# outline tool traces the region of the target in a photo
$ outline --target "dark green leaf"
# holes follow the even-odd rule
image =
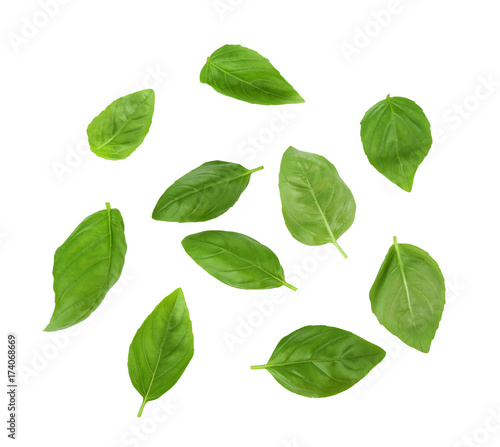
[[[382,325],[408,345],[424,353],[429,352],[431,343],[435,336],[445,306],[445,282],[438,264],[428,253],[415,246],[407,244],[399,244],[394,237],[394,243],[389,250],[370,292],[370,297],[373,311]]]
[[[129,349],[128,364],[129,375],[134,387],[144,398],[138,416],[140,417],[146,403],[159,398],[175,385],[187,367],[194,354],[194,343],[191,323],[188,310],[182,290],[179,288],[160,302],[153,311],[145,320],[134,337]]]
[[[100,157],[111,160],[121,160],[126,158],[134,152],[142,143],[149,131],[153,116],[155,99],[154,90],[146,89],[117,99],[96,117],[92,121],[88,127],[87,132],[91,150]]]
[[[277,346],[267,364],[250,367],[254,369],[267,369],[280,384],[288,390],[299,395],[318,398],[331,396],[342,392],[348,389],[365,377],[385,356],[385,351],[379,347],[347,331],[333,327],[323,326],[306,326],[292,333],[281,340]]]
[[[275,105],[303,103],[303,99],[295,90],[281,75],[268,60],[255,51],[238,45],[226,45],[215,51],[210,57],[200,73],[200,81],[211,86],[218,92],[227,96],[254,104],[269,105]]]
[[[429,122],[421,108],[411,100],[401,97],[392,97],[388,95],[386,99],[378,103],[367,111],[361,123],[361,137],[365,152],[371,164],[382,174],[405,191],[411,191],[415,174],[419,166],[427,155],[432,144],[432,139]]]
[[[283,269],[277,257],[270,249],[251,238],[239,233],[223,231],[207,231],[187,236],[181,243],[189,256],[201,267],[218,280],[230,286],[242,289],[267,289],[276,288],[284,285],[293,290],[297,289],[285,281]]]
[[[186,174],[171,185],[160,198],[153,212],[152,219],[171,222],[201,222],[216,218],[224,213],[235,204],[249,183],[251,174],[264,168],[262,166],[251,171],[238,164],[221,161],[213,161],[204,164]]]
[[[283,214],[287,227],[295,239],[307,245],[315,246],[333,243],[343,255],[347,256],[338,244],[338,238],[348,230],[354,221],[356,206],[352,193],[339,175],[335,167],[324,157],[315,154],[299,151],[291,146],[285,153],[282,160],[279,177],[279,184]]]
[[[44,331],[55,331],[67,328],[84,320],[100,305],[107,293],[120,277],[123,268],[127,246],[124,233],[124,224],[120,212],[116,209],[111,209],[107,202],[106,209],[93,214],[86,218],[57,250],[54,257],[53,274],[54,278],[55,308],[50,322]]]

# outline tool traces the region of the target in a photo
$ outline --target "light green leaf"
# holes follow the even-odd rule
[[[269,105],[275,105],[303,103],[303,99],[295,90],[281,75],[268,60],[257,52],[239,45],[225,45],[214,52],[208,59],[200,74],[200,81],[209,85],[222,94],[240,100],[254,104]]]
[[[175,385],[184,372],[193,356],[194,352],[194,342],[190,317],[182,290],[179,288],[160,302],[153,311],[145,320],[135,335],[129,349],[128,364],[129,375],[133,385],[143,398],[142,404],[138,416],[140,417],[147,402],[158,399]]]
[[[394,237],[394,243],[391,247],[382,265],[370,292],[372,310],[382,325],[408,345],[424,353],[429,351],[439,325],[445,305],[445,281],[438,264],[428,253],[415,246],[407,244],[399,244]]]
[[[153,212],[153,219],[162,221],[175,222],[200,222],[213,219],[223,214],[236,203],[240,196],[249,184],[251,174],[264,168],[262,167],[249,170],[238,164],[221,161],[211,161],[200,166],[180,178],[171,185],[160,198]]]
[[[365,377],[385,356],[385,351],[379,347],[345,330],[326,326],[306,326],[292,333],[281,340],[277,346],[267,364],[250,367],[254,369],[267,369],[283,387],[292,392],[306,397],[319,398],[331,396],[342,392],[348,389]]]
[[[116,209],[111,209],[107,202],[106,209],[88,216],[56,251],[54,258],[53,274],[54,278],[55,308],[50,322],[44,331],[55,331],[67,328],[84,320],[100,305],[107,293],[120,277],[123,267],[127,248],[124,232],[124,224],[120,212]]]
[[[282,159],[279,177],[279,185],[283,214],[286,225],[293,237],[303,244],[314,246],[332,243],[336,246],[343,256],[348,257],[338,244],[338,238],[348,230],[354,221],[356,209],[356,205],[351,191],[340,177],[335,167],[324,157],[311,153],[299,151],[291,146],[285,153]]]
[[[269,289],[284,286],[296,291],[296,288],[285,281],[283,269],[277,257],[270,249],[251,238],[239,233],[224,231],[207,231],[187,236],[181,243],[189,256],[201,267],[218,280],[232,287],[243,289]]]
[[[432,145],[432,139],[429,121],[420,107],[411,100],[401,97],[392,97],[388,95],[386,99],[378,103],[367,111],[361,123],[361,137],[365,152],[371,164],[381,173],[391,181],[404,190],[410,192],[413,185],[414,177],[419,166],[427,155]]]
[[[99,157],[110,160],[121,160],[127,158],[141,145],[149,131],[152,121],[155,99],[154,90],[146,89],[120,98],[111,103],[108,107],[92,120],[87,130],[88,138],[91,150]]]

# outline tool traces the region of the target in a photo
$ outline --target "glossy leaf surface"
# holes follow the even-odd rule
[[[182,241],[182,245],[189,256],[201,267],[218,280],[230,286],[242,289],[269,289],[284,286],[296,291],[296,288],[286,282],[283,269],[277,257],[270,249],[251,238],[239,233],[224,231],[206,231],[188,236]]]
[[[122,160],[131,155],[143,142],[151,126],[154,109],[155,97],[154,90],[146,89],[120,98],[111,103],[108,107],[92,120],[87,130],[88,139],[92,152],[102,158],[110,160]]]
[[[54,258],[53,274],[54,278],[55,308],[50,322],[44,331],[55,331],[67,328],[84,320],[100,305],[107,293],[120,277],[124,264],[127,247],[125,239],[123,218],[117,209],[111,209],[107,202],[106,209],[88,216],[56,251]]]
[[[303,99],[295,90],[281,75],[268,60],[255,51],[239,45],[225,45],[214,52],[208,59],[200,74],[200,81],[211,86],[218,92],[224,95],[253,104],[272,105],[303,103]]]
[[[445,280],[437,263],[428,253],[417,247],[409,244],[399,244],[394,237],[394,243],[389,250],[371,289],[370,296],[373,311],[382,325],[408,345],[424,353],[429,351],[439,325],[445,304]]]
[[[238,164],[221,161],[211,161],[202,165],[186,174],[171,185],[160,198],[153,212],[153,219],[162,221],[175,222],[199,222],[211,220],[221,215],[234,205],[248,185],[252,173],[262,169],[262,167],[253,170],[249,170]]]
[[[379,347],[345,330],[326,326],[306,326],[283,338],[277,346],[266,365],[252,366],[252,369],[266,369],[283,387],[292,392],[303,396],[318,398],[331,396],[342,392],[348,389],[365,377],[385,356],[385,351]]]
[[[432,145],[432,140],[430,124],[422,109],[414,101],[401,97],[392,97],[388,95],[386,99],[378,103],[367,111],[361,123],[361,137],[365,152],[371,164],[384,176],[404,190],[410,192],[412,188],[415,174],[419,166],[427,155]]]
[[[177,289],[163,300],[145,320],[135,335],[129,349],[128,364],[129,375],[133,385],[143,398],[142,404],[138,416],[140,417],[147,402],[158,399],[175,385],[187,367],[194,354],[194,342],[192,330],[192,325],[184,296],[181,289]]]
[[[333,243],[346,258],[347,256],[338,244],[338,238],[348,230],[354,221],[356,209],[356,205],[351,191],[340,177],[335,167],[325,158],[316,154],[300,151],[291,146],[285,153],[282,159],[279,177],[279,185],[283,214],[286,225],[293,237],[303,244],[314,246]]]

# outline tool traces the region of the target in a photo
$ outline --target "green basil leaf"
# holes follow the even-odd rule
[[[311,153],[299,151],[291,146],[285,153],[282,159],[279,177],[279,185],[283,214],[286,225],[293,237],[303,244],[314,246],[333,243],[346,259],[348,257],[338,244],[338,238],[348,230],[354,221],[356,209],[356,205],[351,191],[340,177],[335,167],[324,157]]]
[[[326,326],[306,326],[283,338],[277,346],[266,365],[251,366],[251,369],[266,369],[283,387],[292,392],[307,397],[319,398],[331,396],[342,392],[350,388],[368,374],[385,356],[385,351],[379,347],[345,330]]]
[[[236,203],[240,196],[249,184],[251,174],[264,168],[262,167],[249,170],[238,164],[221,161],[212,161],[202,165],[186,174],[171,185],[160,198],[153,212],[153,219],[162,221],[175,222],[199,222],[211,220],[223,214]]]
[[[201,267],[218,280],[232,287],[243,289],[270,289],[285,286],[295,291],[297,289],[285,281],[284,272],[277,257],[270,249],[251,238],[239,233],[224,231],[206,231],[188,236],[182,241],[182,245],[189,256]]]
[[[207,58],[207,62],[201,71],[200,81],[209,85],[222,94],[236,99],[254,104],[269,105],[276,105],[302,103],[305,101],[273,66],[268,60],[257,52],[239,45],[225,45],[214,52],[211,56]]]
[[[146,89],[120,98],[111,103],[108,107],[92,120],[87,130],[88,138],[91,150],[98,156],[110,160],[121,160],[127,158],[141,145],[149,131],[152,121],[155,99],[154,90]]]
[[[432,139],[429,122],[423,111],[414,101],[401,97],[392,97],[388,95],[386,99],[378,103],[367,111],[361,123],[361,137],[365,152],[371,164],[384,176],[404,190],[410,192],[412,188],[415,174],[419,166],[427,155],[432,145]]]
[[[133,385],[143,398],[142,404],[137,417],[140,417],[147,402],[158,399],[175,385],[187,367],[194,354],[194,342],[190,317],[182,290],[179,288],[160,302],[153,311],[145,320],[135,335],[130,346],[128,360],[129,375]]]
[[[429,352],[431,343],[435,336],[445,306],[445,280],[437,263],[428,253],[415,246],[407,244],[399,244],[394,236],[394,243],[389,250],[372,287],[370,293],[372,310],[382,325],[408,345],[424,353]]]
[[[68,238],[55,252],[53,269],[55,300],[55,308],[51,319],[44,331],[56,331],[70,327],[86,319],[101,303],[108,292],[120,277],[124,264],[127,247],[125,239],[123,218],[117,209],[111,209],[109,203],[106,203],[106,209],[92,214],[82,221]]]

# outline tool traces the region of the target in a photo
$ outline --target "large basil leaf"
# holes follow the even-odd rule
[[[338,244],[338,238],[348,230],[354,221],[356,209],[356,205],[351,191],[340,177],[335,167],[324,157],[315,154],[299,151],[291,146],[285,153],[282,159],[279,177],[279,185],[283,214],[286,225],[293,237],[304,244],[313,246],[333,243],[344,257],[348,257]]]
[[[373,311],[382,325],[408,345],[424,353],[429,352],[431,344],[439,325],[445,304],[445,281],[437,263],[428,253],[415,246],[407,244],[398,244],[395,236],[393,246],[390,248],[371,289],[370,296]]]
[[[182,290],[179,288],[160,302],[153,311],[145,320],[135,335],[129,349],[128,364],[129,375],[133,385],[143,398],[142,404],[137,417],[141,416],[146,403],[159,398],[175,385],[187,367],[194,354],[194,342],[191,323],[188,310]]]
[[[207,58],[207,62],[201,70],[200,81],[209,85],[221,94],[254,104],[269,105],[275,105],[303,103],[303,99],[295,90],[281,75],[268,60],[257,52],[239,45],[225,45],[214,52],[211,56]]]
[[[153,90],[147,89],[120,98],[111,103],[108,107],[92,120],[87,130],[88,138],[91,150],[100,157],[111,160],[121,160],[126,158],[134,152],[142,143],[149,131],[154,111],[155,95]]]
[[[55,252],[53,269],[55,300],[55,308],[51,319],[44,331],[56,331],[70,327],[86,319],[100,304],[107,293],[120,277],[123,267],[127,248],[124,232],[124,224],[120,212],[116,209],[111,209],[109,203],[106,203],[106,209],[95,213],[83,220],[69,237]]]
[[[378,103],[367,111],[361,123],[361,137],[365,152],[371,164],[382,174],[405,191],[411,191],[415,174],[419,166],[427,155],[432,144],[432,139],[429,122],[423,111],[414,101],[401,97],[392,97],[388,95],[386,99]]]
[[[191,171],[173,183],[160,198],[153,212],[153,219],[162,221],[175,222],[201,222],[216,218],[224,213],[235,204],[249,183],[251,174],[264,168],[262,167],[249,170],[238,164],[221,161],[210,161]]]
[[[306,326],[283,338],[277,346],[266,365],[251,366],[251,369],[267,369],[280,384],[289,391],[303,396],[316,398],[332,396],[348,389],[365,377],[373,367],[380,363],[385,356],[385,351],[379,347],[345,330],[326,326]]]
[[[270,249],[251,238],[239,233],[224,231],[206,231],[188,236],[182,241],[182,245],[189,256],[201,267],[218,280],[232,287],[243,289],[269,289],[284,286],[296,291],[296,288],[285,281],[283,269],[277,257]]]

